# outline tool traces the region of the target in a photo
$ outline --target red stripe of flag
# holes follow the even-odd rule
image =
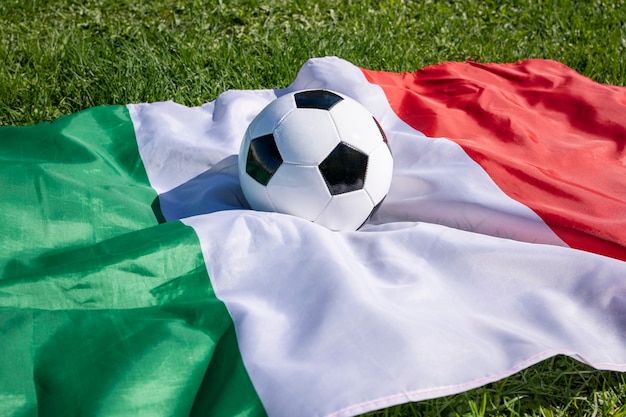
[[[511,64],[445,63],[424,68],[414,73],[393,73],[363,70],[367,80],[382,87],[393,109],[407,124],[431,137],[446,137],[458,143],[472,159],[481,165],[494,181],[506,194],[535,211],[558,236],[571,247],[626,260],[626,88],[599,84],[556,61],[534,59]]]

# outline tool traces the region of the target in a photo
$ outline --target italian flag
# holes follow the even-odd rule
[[[170,102],[95,107],[45,124],[0,128],[0,416],[351,416],[392,405],[457,393],[497,380],[554,355],[569,355],[599,369],[626,371],[626,88],[598,84],[555,61],[529,60],[511,64],[443,63],[411,73],[374,72],[331,57],[306,61],[291,86],[280,90],[228,91],[204,106],[189,108]],[[358,100],[372,112],[385,130],[395,161],[390,193],[376,215],[357,232],[334,232],[293,216],[249,210],[239,186],[236,157],[247,124],[270,101],[286,92],[308,88],[329,88]]]

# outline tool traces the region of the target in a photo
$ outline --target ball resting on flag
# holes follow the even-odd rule
[[[280,90],[232,90],[203,105],[192,108],[169,102],[98,107],[35,126],[0,127],[0,204],[3,257],[0,266],[0,364],[0,415],[22,415],[38,409],[52,415],[125,414],[285,417],[302,416],[350,417],[391,405],[454,394],[498,380],[556,354],[568,355],[599,369],[626,371],[626,226],[625,152],[626,88],[597,84],[559,63],[539,59],[510,64],[447,63],[421,70],[413,75],[367,71],[334,57],[307,61],[291,86]],[[393,183],[379,212],[357,233],[334,232],[294,216],[247,210],[239,179],[239,149],[249,123],[275,98],[312,87],[326,90],[303,95],[284,105],[292,112],[317,111],[342,124],[335,111],[348,99],[324,92],[331,89],[358,100],[378,119],[388,136],[394,154]],[[375,158],[360,147],[330,143],[299,175],[314,173],[333,198],[368,189]],[[259,160],[251,176],[271,185],[299,148],[283,150],[275,118],[266,131],[260,118],[251,127]],[[333,153],[355,159],[358,168],[367,154],[367,170],[361,189],[360,176],[327,156]],[[351,177],[345,184],[328,181],[338,191],[333,195],[324,177]],[[316,118],[312,130],[319,133],[324,129]]]
[[[346,96],[327,90],[302,90],[285,95],[275,100],[262,110],[248,127],[239,153],[239,171],[242,190],[251,207],[258,210],[279,212],[294,215],[309,220],[333,230],[356,230],[369,218],[382,202],[390,187],[393,165],[393,160],[382,129],[374,117],[358,102]]]

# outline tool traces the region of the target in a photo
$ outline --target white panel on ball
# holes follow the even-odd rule
[[[282,119],[291,111],[295,109],[296,107],[293,95],[285,95],[273,101],[267,106],[262,111],[250,124],[248,130],[252,138],[254,138],[272,133],[275,128]]]
[[[392,178],[393,170],[393,159],[390,151],[386,143],[381,142],[379,146],[370,153],[368,161],[368,166],[364,184],[364,188],[373,200],[374,204],[378,204],[387,194],[389,190]]]
[[[249,177],[246,172],[246,165],[247,155],[249,151],[250,145],[250,140],[249,131],[246,131],[244,138],[241,143],[238,158],[238,170],[240,182],[243,190],[244,186],[243,183],[246,179],[250,180],[253,179]],[[245,190],[244,193],[245,196]]]
[[[330,202],[314,222],[333,230],[356,230],[366,221],[374,207],[374,205],[364,189],[359,190],[334,196]]]
[[[335,127],[329,112],[325,110],[305,108],[299,108],[288,114],[275,130],[274,135],[278,148],[284,161],[296,164],[311,165],[318,165],[331,152],[340,141]]]
[[[245,172],[245,162],[247,158],[247,155],[249,151],[250,143],[250,126],[246,132],[245,131],[244,137],[240,145],[239,154],[239,160],[238,169],[241,177],[242,172]]]
[[[371,114],[359,103],[348,98],[346,98],[331,109],[330,113],[334,121],[339,134],[343,141],[367,154],[368,154],[383,141],[382,135]]]
[[[306,166],[283,163],[278,169],[274,175],[266,188],[270,199],[275,207],[276,211],[294,215],[313,221],[327,204],[331,197],[327,187],[317,167],[311,166]]]
[[[276,210],[269,198],[266,187],[255,180],[246,173],[239,170],[240,186],[241,184],[242,191],[249,205],[255,210],[273,212]]]

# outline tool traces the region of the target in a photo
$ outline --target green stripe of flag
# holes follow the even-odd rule
[[[133,127],[125,107],[108,106],[94,108],[53,122],[26,127],[0,127],[0,183],[2,187],[0,241],[3,253],[0,262],[0,333],[4,339],[0,347],[0,415],[103,416],[265,415],[242,362],[231,319],[223,303],[214,295],[195,231],[180,222],[160,223],[153,209],[157,194],[150,186],[137,149]]]
[[[121,234],[157,224],[157,220],[151,206],[157,196],[150,186],[138,152],[133,129],[127,109],[122,106],[102,106],[61,118],[53,122],[24,127],[3,127],[0,131],[0,176],[3,221],[0,225],[5,259],[14,259],[2,272],[4,277],[19,275],[22,267],[41,256],[84,246]]]

